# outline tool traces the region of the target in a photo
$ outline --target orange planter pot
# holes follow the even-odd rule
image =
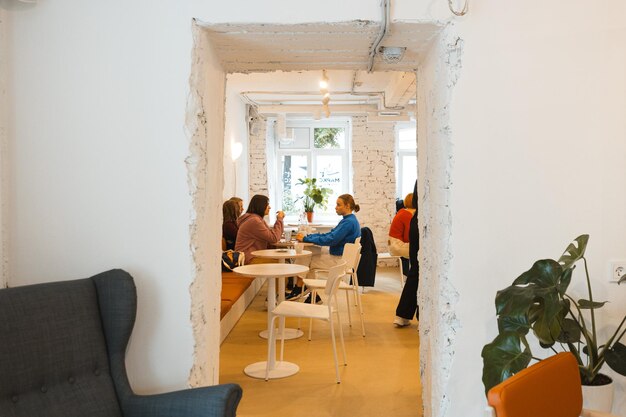
[[[312,223],[313,219],[313,214],[315,213],[311,212],[306,212],[306,215],[308,223]]]

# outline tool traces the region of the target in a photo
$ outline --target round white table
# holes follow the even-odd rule
[[[252,255],[263,258],[276,259],[281,263],[285,263],[286,259],[295,259],[299,257],[310,256],[313,252],[305,250],[298,254],[294,249],[266,249],[252,252]],[[285,328],[284,331],[284,339],[288,340],[302,337],[303,333],[300,329]],[[278,302],[285,301],[285,277],[279,277],[278,294]],[[269,330],[264,330],[259,333],[259,337],[267,339],[269,336]],[[270,302],[269,293],[268,296],[268,312],[277,305]],[[282,339],[283,332],[279,331],[277,339]],[[281,319],[281,331],[285,319]],[[268,293],[269,291],[269,283],[268,285]]]
[[[303,265],[282,263],[274,263],[270,264],[253,264],[241,266],[233,269],[234,272],[246,276],[268,278],[268,332],[271,325],[271,310],[270,306],[274,306],[276,302],[276,297],[275,278],[282,279],[284,288],[284,278],[308,272],[309,268]],[[247,366],[244,370],[245,374],[254,378],[265,379],[266,370],[269,361],[269,378],[274,379],[287,377],[293,375],[299,371],[299,366],[291,362],[281,361],[276,361],[275,345],[268,340],[268,361],[257,362]]]
[[[278,248],[289,248],[293,249],[296,242],[297,243],[302,243],[304,247],[307,247],[314,246],[314,244],[309,242],[299,242],[296,240],[291,240],[293,241],[285,242],[277,242],[272,245],[276,246]]]

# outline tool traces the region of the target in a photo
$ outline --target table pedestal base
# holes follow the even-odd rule
[[[284,339],[287,340],[295,339],[300,337],[303,335],[303,331],[298,329],[289,328],[285,328],[285,335]],[[264,330],[259,333],[259,337],[265,339],[269,339],[269,330]],[[278,340],[282,340],[282,332],[277,328],[275,329],[276,339]]]
[[[299,366],[293,363],[284,361],[276,361],[275,364],[274,369],[270,369],[269,374],[269,379],[277,379],[291,376],[295,374],[299,371]],[[251,377],[259,379],[265,379],[267,362],[265,360],[261,362],[257,362],[247,366],[244,370],[245,374]]]

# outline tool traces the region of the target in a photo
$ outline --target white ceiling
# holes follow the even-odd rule
[[[298,24],[293,25],[251,24],[224,24],[204,25],[224,69],[228,72],[258,72],[278,70],[292,71],[297,70],[333,69],[368,70],[370,49],[381,31],[380,22],[362,21],[351,22]],[[417,68],[424,53],[441,28],[431,23],[401,23],[389,23],[387,33],[379,46],[394,46],[407,48],[402,60],[396,64],[385,63],[377,54],[372,71],[412,71]]]
[[[416,94],[415,72],[441,27],[430,23],[395,22],[387,25],[387,31],[379,46],[392,46],[406,48],[403,58],[397,63],[386,63],[378,52],[375,56],[371,73],[367,71],[370,61],[370,51],[381,31],[381,23],[368,21],[353,21],[336,23],[318,23],[287,25],[259,24],[209,24],[203,25],[224,70],[230,73],[229,83],[242,83],[237,87],[242,94],[242,98],[260,109],[260,113],[310,113],[320,106],[321,96],[318,83],[322,76],[322,70],[328,70],[331,113],[345,113],[392,109],[412,110],[411,105]],[[237,72],[248,76],[236,77]],[[350,105],[367,107],[345,107]]]

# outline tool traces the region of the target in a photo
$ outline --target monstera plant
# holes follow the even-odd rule
[[[313,212],[315,206],[318,205],[325,209],[328,202],[329,197],[332,192],[331,188],[319,187],[317,184],[317,178],[299,178],[297,184],[305,186],[302,199],[305,212]]]
[[[532,267],[517,278],[511,286],[497,292],[495,300],[499,335],[482,349],[483,366],[483,381],[485,392],[519,371],[527,367],[532,359],[536,359],[532,353],[528,338],[533,335],[538,341],[540,346],[555,352],[568,350],[576,357],[583,385],[603,385],[611,382],[611,378],[599,373],[605,363],[616,372],[626,376],[626,346],[620,342],[626,331],[626,314],[609,338],[605,342],[598,341],[596,311],[604,306],[605,302],[594,301],[585,252],[589,236],[581,235],[570,244],[558,261],[547,259],[536,261]],[[584,299],[575,299],[567,293],[574,269],[580,261],[584,267],[588,296]]]

